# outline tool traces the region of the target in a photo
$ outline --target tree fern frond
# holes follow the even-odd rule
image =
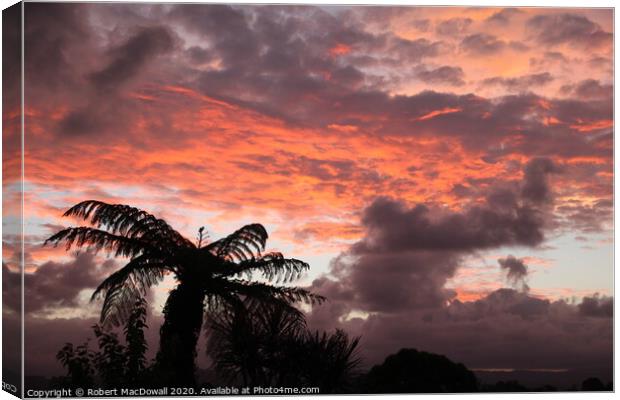
[[[88,200],[76,204],[65,212],[63,216],[73,216],[88,220],[93,225],[97,227],[102,227],[114,234],[119,234],[131,238],[139,238],[156,243],[160,243],[162,249],[172,246],[189,247],[196,247],[191,241],[185,238],[163,220],[157,218],[143,210],[125,205],[119,204],[109,204],[104,202],[93,200]]]
[[[252,272],[257,271],[261,272],[264,278],[270,281],[276,280],[276,282],[281,282],[286,283],[300,278],[303,272],[309,269],[309,264],[297,259],[285,259],[282,254],[278,252],[272,252],[264,255],[258,259],[251,259],[239,262],[236,267],[236,271],[231,271],[231,274],[245,274],[248,278],[252,278]]]
[[[252,282],[239,279],[232,279],[230,280],[222,280],[222,286],[226,287],[230,292],[260,300],[266,300],[281,301],[290,304],[300,302],[308,304],[319,304],[325,301],[325,297],[316,294],[302,288],[297,287],[275,286],[257,282]]]
[[[133,257],[150,249],[150,245],[144,242],[139,239],[131,238],[113,234],[99,229],[87,227],[71,227],[62,230],[53,235],[44,242],[44,245],[51,244],[55,246],[64,241],[66,245],[66,251],[70,250],[72,246],[81,247],[85,245],[97,251],[103,250],[114,251],[115,256]]]
[[[110,324],[117,326],[125,322],[130,315],[137,300],[141,297],[145,296],[149,288],[160,282],[171,268],[167,266],[159,259],[150,257],[146,255],[143,255],[133,259],[124,267],[114,273],[104,280],[95,291],[91,297],[91,301],[103,297],[104,301],[101,313],[101,323],[105,325]]]
[[[250,224],[241,228],[225,238],[219,240],[208,245],[204,249],[219,257],[232,261],[243,261],[259,257],[264,249],[268,238],[267,230],[260,224]]]

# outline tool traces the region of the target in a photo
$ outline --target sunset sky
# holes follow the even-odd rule
[[[340,326],[361,337],[365,358],[374,363],[404,346],[448,355],[474,369],[569,369],[577,367],[611,367],[613,270],[613,69],[613,11],[609,9],[252,6],[25,3],[25,159],[26,287],[27,333],[26,361],[35,374],[59,373],[53,355],[66,340],[82,341],[100,305],[86,303],[96,284],[123,261],[40,246],[44,239],[62,227],[80,222],[60,218],[65,209],[82,200],[94,199],[137,206],[165,219],[189,239],[204,225],[213,241],[250,222],[262,222],[270,233],[269,247],[310,263],[312,269],[298,283],[328,297],[331,301],[307,314],[312,326],[326,330]],[[14,241],[4,238],[5,274],[16,274]],[[154,319],[174,282],[168,281],[154,291]],[[6,125],[17,124],[19,110],[3,118]],[[19,184],[5,173],[5,189]],[[65,334],[71,325],[85,327]],[[47,338],[36,329],[45,325]]]

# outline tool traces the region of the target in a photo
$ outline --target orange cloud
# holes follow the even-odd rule
[[[347,45],[342,43],[338,43],[338,44],[329,49],[329,52],[330,56],[335,57],[348,54],[350,51],[351,53],[351,47]]]
[[[463,110],[460,108],[444,108],[444,109],[432,111],[416,119],[418,121],[422,121],[434,118],[438,116],[457,112],[461,112]]]

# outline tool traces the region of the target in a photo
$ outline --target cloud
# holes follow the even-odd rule
[[[115,261],[110,259],[100,263],[92,252],[80,252],[71,261],[65,262],[48,261],[38,266],[34,273],[24,273],[24,308],[27,313],[40,312],[46,312],[58,308],[70,308],[80,305],[78,296],[83,289],[94,289],[116,265]],[[16,312],[21,309],[21,274],[10,270],[7,265],[3,264],[3,298],[5,306]]]
[[[431,70],[423,70],[417,73],[417,76],[421,79],[426,82],[433,83],[446,83],[455,86],[461,86],[465,84],[464,79],[464,73],[461,67],[442,66]]]
[[[529,63],[531,67],[538,68],[548,68],[560,65],[565,65],[570,61],[562,52],[556,51],[545,51],[542,56],[538,57],[534,57],[530,58]]]
[[[597,294],[591,297],[584,297],[582,301],[579,305],[579,311],[582,315],[590,317],[596,317],[613,318],[613,298],[604,296],[600,296]]]
[[[586,99],[610,99],[613,95],[613,85],[609,84],[603,84],[599,81],[594,79],[586,79],[574,84],[563,85],[559,90],[564,94],[568,94],[576,96]]]
[[[80,82],[79,76],[82,66],[73,62],[75,57],[91,53],[88,47],[92,44],[92,34],[86,22],[87,5],[82,4],[33,3],[28,5],[25,14],[24,46],[29,50],[24,54],[25,60],[25,73],[29,78],[28,91],[33,89],[60,92],[64,95],[68,91],[74,90]]]
[[[204,64],[216,60],[214,54],[209,49],[203,48],[199,46],[193,46],[189,48],[188,47],[187,52],[188,56],[191,62],[195,64]]]
[[[613,223],[613,201],[609,199],[604,199],[596,201],[592,204],[582,204],[571,202],[558,206],[557,214],[565,219],[567,229],[577,230],[583,232],[601,232],[611,227]]]
[[[462,34],[466,32],[473,21],[471,18],[460,18],[456,17],[458,18],[453,18],[439,22],[436,27],[436,31],[439,35],[452,36],[457,36]]]
[[[516,8],[504,8],[499,11],[494,13],[484,21],[497,24],[505,25],[509,24],[514,17],[524,13],[522,11]]]
[[[484,33],[477,33],[466,37],[462,40],[460,46],[466,52],[472,55],[486,56],[496,54],[505,49],[506,43],[493,35]]]
[[[511,255],[507,256],[509,257],[498,259],[498,262],[502,270],[506,271],[506,276],[509,283],[514,287],[518,287],[520,283],[524,290],[528,288],[525,282],[528,274],[528,268],[525,264],[523,259],[518,259]]]
[[[550,159],[546,158],[536,158],[531,160],[525,167],[524,172],[524,182],[521,193],[523,198],[533,203],[538,205],[552,202],[552,194],[548,182],[548,175],[551,173],[558,172],[558,169]]]
[[[430,19],[426,18],[422,19],[416,19],[411,22],[411,25],[421,32],[426,32],[429,30],[431,23]]]
[[[159,55],[170,51],[173,46],[173,41],[172,36],[166,28],[158,26],[141,29],[120,46],[110,50],[110,54],[113,58],[106,67],[99,71],[92,73],[89,78],[94,85],[98,90],[117,90],[118,85],[122,84],[140,73],[142,68],[153,58]]]
[[[88,74],[88,78],[91,85],[88,89],[92,92],[86,105],[77,107],[71,111],[59,121],[58,128],[61,135],[72,136],[105,132],[111,129],[121,130],[126,129],[137,116],[131,112],[131,106],[127,104],[127,100],[120,96],[122,85],[144,73],[144,69],[149,66],[156,57],[171,51],[173,44],[173,37],[166,28],[155,26],[140,28],[123,43],[108,50],[110,61],[103,69]]]
[[[565,14],[545,15],[538,15],[531,18],[527,21],[527,25],[531,30],[537,40],[541,43],[549,45],[568,44],[585,48],[599,48],[610,44],[613,37],[612,33],[604,31],[599,25],[593,22],[586,17],[573,14],[563,13]]]
[[[543,72],[545,73],[530,74],[517,77],[504,77],[498,76],[485,79],[481,82],[483,86],[502,86],[511,92],[520,92],[530,90],[534,88],[538,89],[554,80],[553,76],[547,72]]]

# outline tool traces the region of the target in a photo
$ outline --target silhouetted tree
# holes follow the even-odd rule
[[[272,285],[250,281],[253,272],[260,272],[265,279],[289,282],[299,277],[301,273],[309,268],[307,263],[294,259],[286,259],[279,253],[263,253],[268,235],[261,224],[246,225],[229,236],[208,244],[203,244],[202,228],[197,245],[185,238],[165,222],[142,210],[125,205],[89,200],[73,206],[63,215],[81,218],[91,223],[92,227],[73,227],[61,230],[46,241],[55,245],[64,242],[68,251],[74,244],[79,247],[87,246],[97,251],[104,249],[130,259],[126,265],[103,281],[93,294],[92,299],[102,297],[104,301],[101,313],[101,323],[118,325],[126,321],[137,299],[145,295],[148,288],[158,283],[168,274],[172,274],[178,283],[175,289],[171,291],[164,308],[164,320],[160,332],[160,345],[156,360],[159,383],[189,386],[195,383],[195,355],[197,340],[203,321],[205,306],[218,308],[222,303],[237,303],[241,297],[257,298],[286,306],[296,301],[315,302],[324,299],[301,288]]]
[[[104,331],[100,325],[95,325],[93,329],[100,350],[93,355],[94,368],[101,380],[101,385],[106,388],[120,387],[124,380],[126,371],[126,354],[125,347],[119,341],[117,334],[113,332]]]
[[[306,333],[302,341],[303,357],[304,362],[303,373],[309,385],[321,387],[321,393],[345,393],[350,390],[358,372],[358,368],[361,360],[357,355],[357,347],[360,341],[359,337],[349,340],[348,335],[342,330],[338,329],[333,333],[322,332]]]
[[[67,376],[58,380],[57,383],[62,386],[71,388],[86,387],[91,387],[94,382],[94,377],[95,371],[92,364],[92,354],[88,348],[88,342],[76,347],[70,343],[66,343],[58,353],[56,357],[67,370]]]
[[[116,333],[105,329],[98,325],[93,326],[93,331],[96,338],[98,351],[89,350],[89,340],[77,347],[68,342],[57,354],[57,358],[67,370],[67,376],[56,380],[55,386],[66,387],[90,387],[96,384],[103,388],[114,388],[134,386],[143,382],[146,369],[146,361],[145,356],[147,345],[143,330],[147,327],[145,323],[146,303],[143,299],[138,299],[124,329],[125,335],[125,344],[121,343]]]
[[[146,302],[143,298],[139,298],[136,302],[134,310],[128,319],[124,330],[126,342],[126,348],[125,352],[126,360],[126,381],[130,384],[136,384],[140,382],[141,378],[147,367],[146,360],[146,352],[148,348],[147,342],[143,331],[148,328],[146,322],[147,306]]]
[[[590,377],[583,381],[581,386],[581,390],[584,391],[605,391],[606,389],[605,385],[602,382],[599,378],[594,377]]]
[[[319,387],[322,393],[332,393],[345,392],[350,386],[359,364],[359,359],[356,353],[359,338],[350,340],[344,331],[338,330],[333,334],[310,332],[307,328],[303,314],[297,309],[270,303],[251,301],[244,302],[242,307],[226,308],[208,318],[206,328],[208,339],[208,354],[213,358],[216,370],[231,383],[241,383],[245,386],[297,386],[301,385]]]
[[[365,377],[363,385],[364,393],[429,393],[452,392],[478,392],[478,384],[475,375],[462,364],[453,362],[444,356],[425,352],[421,352],[414,349],[401,349],[398,353],[388,356],[382,364],[373,367]]]
[[[512,392],[523,392],[530,391],[529,389],[514,379],[509,381],[499,381],[494,384],[486,384],[481,386],[481,391],[488,392],[505,392],[503,393]],[[547,391],[541,389],[540,391]]]
[[[302,314],[292,307],[282,307],[278,305],[246,299],[244,302],[233,307],[225,307],[209,316],[206,323],[207,343],[208,354],[214,358],[214,365],[217,371],[230,382],[239,381],[245,385],[261,385],[266,386],[281,380],[276,371],[281,367],[287,356],[295,358],[291,351],[291,344],[301,333],[305,326],[305,321]],[[283,356],[283,352],[289,353]]]
[[[535,392],[554,392],[558,391],[558,388],[554,386],[549,384],[545,384],[545,385],[538,387],[533,390]]]

